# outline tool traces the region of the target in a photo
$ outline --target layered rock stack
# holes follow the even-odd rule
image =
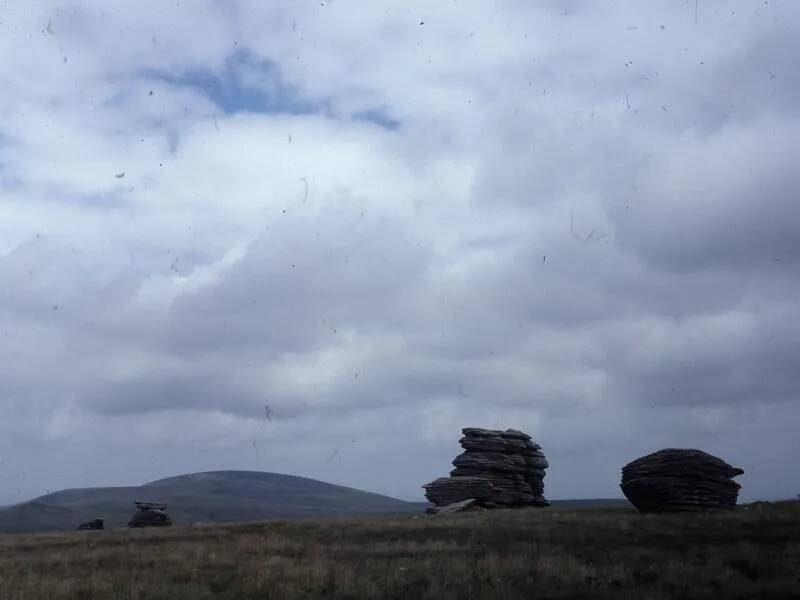
[[[128,522],[128,526],[132,528],[145,527],[171,526],[172,522],[169,516],[166,512],[166,504],[161,503],[134,501],[137,509],[130,521]]]
[[[731,478],[743,474],[744,470],[732,466],[718,458],[699,450],[685,449],[664,449],[633,461],[623,467],[620,487],[627,498],[640,512],[677,512],[735,508],[740,485]]]
[[[445,506],[470,499],[475,499],[475,505],[487,508],[530,506],[548,506],[549,502],[543,497],[545,469],[549,466],[540,446],[531,440],[530,436],[520,431],[509,429],[504,431],[473,428],[464,428],[459,443],[466,450],[453,460],[454,468],[448,477],[443,477],[425,485],[427,499],[437,506]]]

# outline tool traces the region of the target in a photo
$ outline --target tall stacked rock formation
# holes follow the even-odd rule
[[[620,487],[627,498],[640,512],[677,512],[735,508],[740,485],[730,478],[743,474],[744,470],[732,466],[718,458],[699,450],[685,449],[664,449],[635,460],[623,467]]]
[[[464,428],[459,442],[465,451],[453,460],[454,468],[448,477],[443,477],[425,485],[427,499],[437,506],[444,506],[474,498],[477,505],[488,508],[528,506],[549,506],[549,502],[543,497],[545,469],[549,466],[540,446],[533,441],[529,435],[517,430],[509,429],[504,431],[475,428]]]

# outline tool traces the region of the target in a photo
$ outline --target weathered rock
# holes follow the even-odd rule
[[[148,527],[171,526],[172,522],[169,516],[166,512],[166,504],[160,503],[135,501],[137,509],[128,524],[130,528]]]
[[[428,500],[439,507],[472,499],[480,506],[489,507],[530,506],[548,506],[549,502],[543,497],[545,469],[549,466],[539,445],[532,441],[530,436],[520,431],[511,429],[504,431],[475,428],[464,428],[459,443],[466,450],[454,459],[450,477],[440,478],[424,486]]]
[[[718,458],[699,450],[687,449],[664,449],[635,460],[623,467],[620,487],[627,498],[640,512],[677,512],[735,508],[740,485],[731,478],[743,474],[744,470],[732,466]]]
[[[425,510],[428,514],[441,515],[453,514],[460,512],[473,512],[485,510],[478,500],[473,498],[472,498],[443,506],[431,507]]]
[[[507,472],[524,474],[526,470],[526,462],[521,454],[507,454],[496,452],[489,452],[467,451],[456,457],[453,461],[453,466],[482,471],[507,471]]]
[[[490,481],[480,477],[466,476],[468,477],[442,477],[426,485],[426,495],[430,501],[438,506],[443,506],[471,499],[488,500],[493,494],[493,486]]]
[[[101,518],[97,518],[80,524],[79,524],[77,528],[78,531],[87,530],[104,530],[104,520]]]
[[[172,522],[168,514],[163,511],[153,509],[145,511],[142,510],[136,511],[131,519],[128,523],[128,526],[132,528],[167,526],[171,526]]]

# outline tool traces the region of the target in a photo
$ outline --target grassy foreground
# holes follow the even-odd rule
[[[637,600],[671,598],[800,598],[800,502],[786,502],[724,513],[692,515],[640,515],[630,510],[564,511],[532,509],[441,517],[353,518],[205,526],[178,526],[162,530],[129,530],[0,536],[0,597],[4,600],[84,599],[192,599],[394,598],[435,599],[488,598],[629,598]]]

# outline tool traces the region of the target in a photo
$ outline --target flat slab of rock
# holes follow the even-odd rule
[[[635,460],[623,467],[620,487],[627,498],[641,512],[677,512],[735,508],[740,485],[731,478],[743,474],[744,470],[732,466],[721,459],[699,450],[668,448]]]
[[[462,501],[439,507],[433,507],[426,509],[427,514],[444,515],[462,512],[472,512],[486,510],[480,504],[478,500],[473,498],[470,498]]]

